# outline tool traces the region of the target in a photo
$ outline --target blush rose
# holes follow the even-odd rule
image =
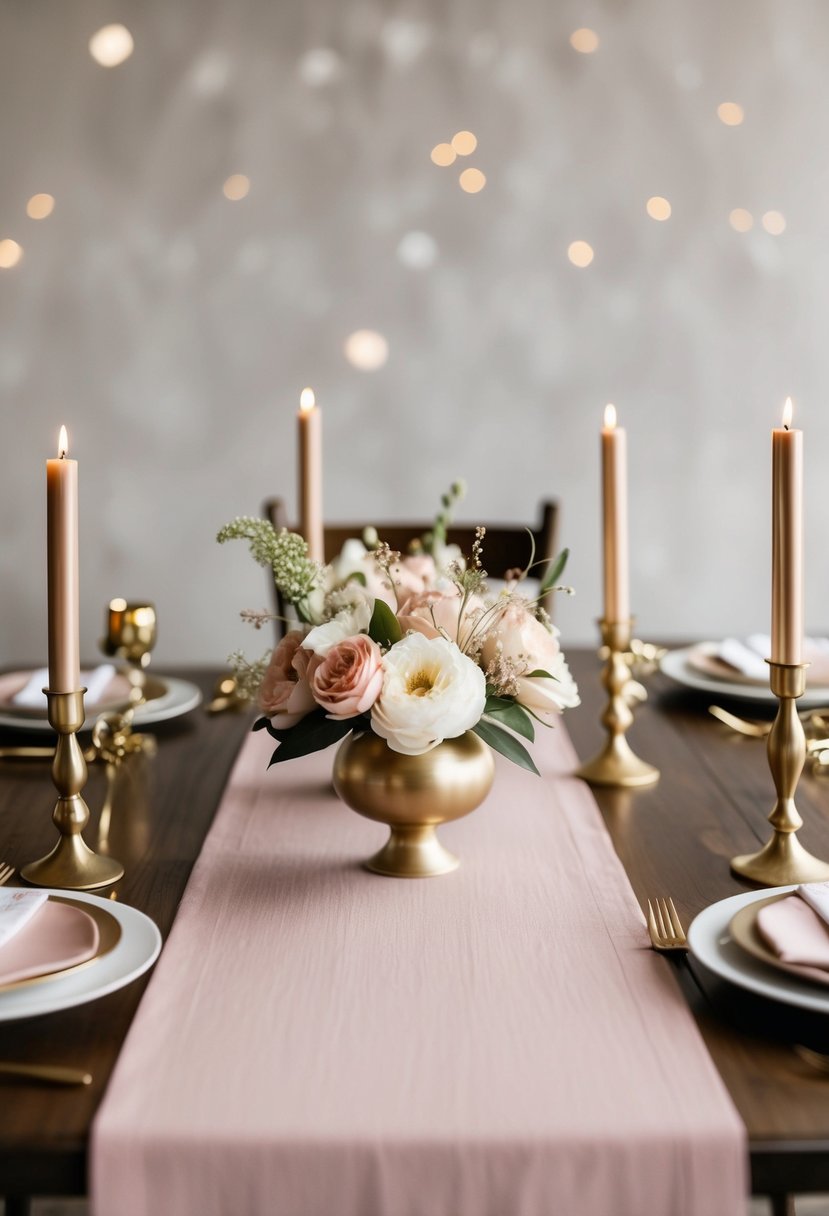
[[[301,647],[305,636],[295,629],[287,633],[275,649],[272,655],[258,694],[258,703],[263,712],[278,728],[290,728],[315,708],[315,703],[308,679],[308,668],[313,654]]]
[[[330,718],[337,720],[351,718],[369,710],[377,699],[383,684],[382,653],[376,642],[364,635],[357,635],[345,639],[332,647],[323,658],[315,660],[311,676],[311,687],[314,698]]]

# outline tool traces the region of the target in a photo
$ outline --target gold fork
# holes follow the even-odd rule
[[[653,948],[658,951],[667,952],[687,952],[688,947],[686,936],[672,899],[648,900],[648,928]]]
[[[7,882],[14,872],[14,868],[7,864],[0,862],[0,886],[4,885]]]

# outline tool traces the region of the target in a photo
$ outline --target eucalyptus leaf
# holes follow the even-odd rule
[[[540,775],[538,770],[528,751],[512,733],[495,723],[482,718],[472,730],[487,744],[495,750],[513,762],[533,773]]]
[[[507,727],[531,742],[535,740],[535,730],[530,716],[522,706],[513,701],[507,701],[505,707],[490,708],[489,704],[485,708],[485,715],[500,724]]]
[[[339,720],[328,719],[322,710],[316,710],[309,714],[288,730],[280,731],[281,741],[271,758],[269,766],[325,749],[341,739],[362,723],[362,716],[353,719]]]
[[[569,549],[565,548],[561,552],[553,561],[547,573],[542,581],[539,594],[543,595],[552,589],[558,583],[567,563],[569,556]]]
[[[368,633],[371,638],[380,645],[387,648],[400,641],[403,635],[399,621],[390,607],[382,599],[375,599],[374,607],[368,628]]]

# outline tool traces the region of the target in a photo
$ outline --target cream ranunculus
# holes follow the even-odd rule
[[[486,700],[485,678],[481,669],[452,643],[441,637],[428,638],[418,633],[411,633],[393,646],[383,658],[384,679],[381,692],[371,711],[372,728],[394,751],[414,755],[429,751],[445,739],[457,737],[476,725],[482,716]]]
[[[578,691],[558,642],[559,631],[554,627],[546,628],[522,602],[518,601],[507,605],[484,641],[481,656],[482,669],[490,672],[496,684],[504,677],[513,677],[516,688],[515,696],[518,703],[542,717],[563,711],[580,703]],[[543,676],[531,676],[537,669],[549,674]]]
[[[302,644],[304,649],[311,651],[319,657],[325,657],[332,648],[346,639],[367,631],[373,611],[374,601],[363,588],[355,584],[329,595],[329,601],[340,599],[343,604],[330,619],[310,630]]]

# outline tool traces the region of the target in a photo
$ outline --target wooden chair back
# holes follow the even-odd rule
[[[554,499],[541,502],[539,523],[530,528],[517,524],[485,524],[486,530],[483,547],[483,563],[491,578],[500,580],[508,570],[525,568],[532,553],[531,533],[535,546],[535,562],[547,563],[557,555],[559,505]],[[429,531],[432,526],[431,521],[409,523],[394,521],[374,524],[380,539],[405,555],[412,540]],[[331,561],[339,554],[346,540],[361,537],[365,523],[345,524],[327,523],[324,530],[324,555],[326,561]],[[470,556],[476,525],[452,524],[447,531],[447,542],[458,545],[464,555]],[[263,505],[263,514],[277,530],[290,526],[284,501],[280,498],[271,498]],[[547,595],[541,605],[550,612],[552,597]],[[282,622],[277,622],[278,635],[282,633]],[[281,616],[284,608],[278,602],[277,610]]]

